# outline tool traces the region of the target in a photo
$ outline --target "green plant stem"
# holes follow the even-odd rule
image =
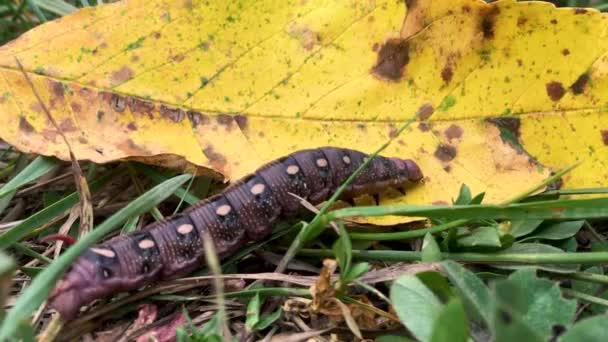
[[[589,303],[601,305],[607,307],[608,307],[608,300],[594,296],[570,289],[562,288],[562,292],[566,295]]]
[[[427,228],[414,230],[410,231],[394,232],[384,233],[359,233],[353,232],[349,233],[350,239],[368,240],[381,241],[392,240],[409,239],[421,237],[425,236],[428,233],[433,234],[449,229],[458,227],[465,224],[470,220],[464,219],[460,219],[443,224]]]
[[[606,275],[587,272],[573,272],[575,273],[564,274],[560,274],[557,276],[566,277],[572,279],[590,282],[608,285],[608,276]]]
[[[20,243],[14,243],[12,247],[21,252],[24,254],[39,260],[40,261],[47,264],[52,262],[53,261],[49,258],[37,252],[30,248],[25,246]]]
[[[447,259],[461,262],[476,263],[491,263],[526,264],[536,265],[541,264],[599,264],[608,263],[608,252],[575,252],[571,253],[496,253],[492,254],[472,253],[441,253],[443,259]],[[353,250],[352,254],[354,258],[370,261],[375,260],[380,260],[389,262],[408,262],[421,260],[421,252],[413,251],[377,250]],[[303,249],[297,254],[304,256],[325,257],[330,257],[334,255],[331,250]]]
[[[591,188],[569,189],[564,189],[548,191],[539,194],[539,196],[552,196],[577,195],[600,194],[608,194],[608,188],[604,187],[602,188]]]

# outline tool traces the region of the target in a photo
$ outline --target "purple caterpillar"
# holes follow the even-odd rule
[[[228,256],[249,242],[260,240],[269,234],[278,220],[296,216],[301,208],[300,200],[290,194],[295,194],[315,205],[323,202],[363,163],[367,155],[359,151],[332,147],[302,150],[269,163],[227,188],[221,193],[205,200],[179,214],[164,221],[151,224],[142,230],[121,236],[90,248],[78,258],[50,296],[50,305],[59,312],[64,319],[71,320],[78,314],[80,307],[96,299],[106,297],[121,291],[133,290],[156,281],[170,279],[185,275],[200,267],[204,261],[201,239],[205,230],[212,237],[220,258]],[[362,194],[375,194],[389,187],[400,187],[407,181],[417,182],[423,177],[417,164],[411,160],[377,156],[344,192],[343,198],[352,198]]]

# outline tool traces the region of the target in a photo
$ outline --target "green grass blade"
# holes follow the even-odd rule
[[[79,9],[78,8],[64,1],[60,0],[36,0],[38,7],[60,16],[64,16],[69,14]]]
[[[70,265],[74,259],[80,255],[89,247],[117,228],[130,217],[144,213],[168,197],[180,186],[190,179],[191,175],[181,175],[168,180],[156,186],[133,201],[128,205],[110,217],[68,249],[35,278],[30,285],[20,296],[12,309],[10,310],[0,328],[0,340],[10,340],[15,333],[19,323],[28,319],[33,312],[48,296],[55,283]]]
[[[55,159],[46,157],[37,157],[26,167],[0,189],[0,197],[5,196],[22,186],[39,178],[50,171],[58,165],[58,163]]]
[[[602,218],[608,217],[608,198],[596,198],[592,199],[572,199],[518,203],[507,205],[463,205],[445,206],[423,205],[398,205],[355,207],[337,210],[326,215],[326,222],[337,219],[365,216],[366,217],[392,215],[452,219],[465,219],[473,217],[477,219],[579,219]]]
[[[486,264],[501,263],[533,265],[562,264],[604,264],[608,263],[608,252],[571,252],[549,253],[510,253],[501,252],[497,253],[442,253],[443,260],[451,260],[468,263],[482,263]],[[422,256],[421,252],[413,251],[385,250],[352,250],[353,258],[365,260],[379,260],[385,262],[394,262],[421,261]],[[303,256],[326,257],[333,257],[333,252],[330,250],[302,249],[298,254]]]

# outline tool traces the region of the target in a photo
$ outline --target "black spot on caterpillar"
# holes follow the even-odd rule
[[[179,214],[161,222],[154,223],[139,231],[117,237],[107,242],[90,248],[78,258],[50,296],[50,304],[66,321],[75,318],[81,306],[121,291],[133,290],[155,281],[175,278],[189,273],[202,265],[204,258],[201,239],[205,230],[212,238],[220,258],[228,256],[249,242],[260,240],[270,233],[277,220],[294,217],[300,210],[300,200],[289,194],[296,194],[314,204],[323,202],[363,163],[367,155],[354,150],[331,147],[325,147],[317,149],[302,150],[269,163],[227,188],[221,193],[205,200]],[[377,156],[346,190],[343,197],[350,198],[366,193],[375,194],[389,187],[400,187],[407,181],[420,181],[423,176],[417,164],[411,160]]]

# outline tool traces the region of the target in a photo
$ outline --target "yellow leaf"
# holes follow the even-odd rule
[[[476,193],[485,191],[488,203],[504,200],[544,179],[552,168],[560,168],[581,160],[586,161],[564,180],[566,188],[606,185],[608,132],[608,17],[594,10],[558,9],[547,3],[500,1],[489,4],[474,0],[407,1],[383,0],[212,2],[183,1],[131,0],[85,9],[34,29],[0,49],[0,137],[23,151],[68,158],[67,149],[35,100],[32,91],[16,68],[15,57],[22,63],[70,143],[77,158],[102,162],[130,158],[163,165],[238,179],[268,161],[299,149],[331,145],[371,152],[388,139],[422,105],[429,102],[437,109],[433,116],[403,132],[383,154],[416,159],[427,178],[405,197],[386,197],[381,202],[448,203],[464,182]]]

